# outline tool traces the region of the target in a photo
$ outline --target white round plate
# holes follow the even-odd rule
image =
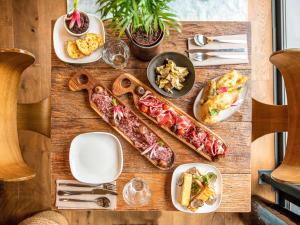
[[[111,182],[117,179],[121,173],[123,168],[123,158],[122,147],[118,139],[113,135],[109,133],[101,132],[93,132],[77,135],[72,141],[70,146],[69,159],[70,167],[72,174],[74,178],[81,182],[92,184],[97,184]]]
[[[236,104],[235,104],[229,108],[221,111],[218,116],[218,118],[219,118],[217,122],[220,122],[225,120],[229,118],[237,111],[238,111],[243,102],[246,97],[248,89],[248,84],[246,83],[243,88],[239,96],[239,98]],[[194,102],[193,108],[193,112],[195,117],[198,121],[203,122],[201,119],[200,115],[196,112],[201,112],[201,105],[200,101],[204,92],[204,91],[207,86],[204,86],[199,92]],[[216,78],[212,80],[217,80],[221,77],[216,77],[218,78]]]
[[[65,15],[63,15],[56,20],[53,31],[53,43],[55,52],[58,58],[62,61],[67,63],[76,64],[82,64],[89,63],[97,61],[102,57],[103,47],[99,48],[90,55],[88,56],[82,57],[84,58],[74,59],[69,57],[66,51],[66,44],[68,40],[75,40],[79,38],[80,37],[75,37],[68,33],[65,28],[64,25],[64,21]],[[105,41],[105,33],[104,26],[101,20],[94,15],[88,14],[89,20],[89,22],[90,20],[88,33],[93,33],[100,34],[104,39],[104,43]]]
[[[220,205],[222,197],[223,185],[222,176],[220,172],[217,168],[213,166],[208,164],[196,163],[190,163],[188,164],[183,164],[177,167],[174,171],[172,176],[171,187],[171,194],[172,202],[175,208],[180,211],[188,213],[197,213],[195,214],[204,213],[208,213],[217,210]],[[198,211],[193,212],[182,206],[181,205],[177,200],[179,196],[176,196],[176,191],[177,185],[176,183],[182,173],[193,167],[196,167],[200,172],[201,173],[205,174],[209,172],[213,172],[217,175],[217,179],[214,185],[214,189],[216,193],[217,199],[217,201],[212,205],[203,204],[205,205],[201,207],[197,210]]]

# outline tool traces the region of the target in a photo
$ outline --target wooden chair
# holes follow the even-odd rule
[[[22,72],[35,61],[35,57],[30,53],[26,51],[18,49],[0,49],[0,122],[0,181],[20,181],[29,179],[35,176],[35,174],[31,168],[24,162],[19,145],[17,127],[17,101],[19,82]]]
[[[270,58],[270,61],[276,66],[283,76],[286,88],[288,105],[279,106],[263,104],[253,99],[253,127],[252,138],[253,140],[268,133],[288,131],[288,137],[286,151],[284,159],[280,166],[273,171],[271,175],[274,180],[281,182],[287,182],[293,184],[300,184],[300,131],[299,133],[300,125],[300,49],[291,49],[273,53]]]

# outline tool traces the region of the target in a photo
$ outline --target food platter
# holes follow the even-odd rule
[[[180,211],[188,213],[209,213],[214,211],[217,210],[221,203],[222,198],[223,186],[222,176],[220,172],[217,168],[213,166],[208,164],[196,163],[190,163],[188,164],[183,164],[177,167],[174,171],[172,176],[171,187],[171,194],[172,202],[175,208]],[[182,173],[183,173],[189,169],[193,168],[193,167],[197,168],[200,172],[206,174],[204,173],[212,172],[217,175],[217,178],[214,185],[214,189],[216,194],[216,201],[211,205],[204,204],[203,206],[199,208],[194,212],[193,212],[185,207],[184,207],[178,202],[178,198],[177,183]]]
[[[188,114],[161,96],[155,93],[156,92],[130,74],[124,73],[117,78],[114,82],[112,90],[116,96],[120,96],[129,93],[133,94],[134,105],[142,114],[160,127],[191,148],[201,156],[210,161],[215,161],[225,156],[228,150],[228,146],[220,137],[207,127],[197,121]],[[152,111],[150,106],[148,111],[143,110],[144,103],[141,101],[149,97],[152,99],[162,108],[167,107],[166,111],[159,109],[159,115],[151,114],[147,113]],[[159,116],[164,114],[167,118],[171,114],[173,126],[169,126],[169,123],[163,124],[158,120]],[[183,133],[179,134],[179,128],[178,130],[179,120],[181,127],[185,127]],[[141,96],[138,92],[139,89],[143,89],[145,93]],[[127,81],[129,85],[125,87],[122,85]],[[152,107],[154,112],[158,111],[156,107]],[[176,130],[172,129],[175,124]]]
[[[216,122],[220,122],[226,120],[231,117],[234,113],[238,111],[243,103],[248,91],[248,83],[246,83],[239,94],[237,101],[230,106],[230,107],[219,112],[218,118]],[[201,118],[201,114],[202,108],[201,100],[204,96],[204,94],[208,88],[208,84],[200,90],[196,98],[195,99],[193,107],[193,113],[195,117],[198,121],[203,122]],[[223,76],[220,76],[213,79],[212,80],[212,81],[216,81],[220,79]]]
[[[76,64],[84,64],[94,62],[99,60],[102,56],[103,48],[99,48],[90,55],[82,58],[74,59],[68,56],[67,52],[66,51],[66,44],[68,40],[73,40],[78,39],[77,37],[73,37],[73,36],[69,34],[65,28],[64,21],[65,15],[63,15],[56,20],[53,31],[53,44],[55,52],[58,58],[62,61],[67,63]],[[89,19],[90,23],[89,28],[89,33],[91,33],[100,34],[103,38],[105,43],[105,33],[104,26],[101,20],[95,16],[90,14],[88,14]]]

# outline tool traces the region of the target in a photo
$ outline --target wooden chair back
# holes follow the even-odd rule
[[[19,145],[17,126],[17,101],[19,82],[22,72],[36,60],[33,55],[26,51],[18,49],[0,49],[0,181],[18,181],[30,179],[36,175],[30,167],[24,162]]]
[[[293,184],[300,184],[300,131],[299,133],[300,125],[300,49],[290,49],[273,53],[270,58],[270,60],[277,68],[283,76],[286,88],[288,106],[283,106],[267,105],[254,100],[253,101],[253,140],[267,133],[288,131],[288,137],[286,151],[284,159],[280,166],[272,172],[272,178],[281,182],[287,182]]]

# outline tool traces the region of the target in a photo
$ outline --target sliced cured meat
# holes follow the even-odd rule
[[[139,106],[149,107],[149,110],[146,112],[142,112],[155,119],[158,125],[167,128],[170,132],[174,133],[177,137],[181,138],[188,143],[194,146],[198,152],[201,151],[207,153],[212,159],[220,155],[225,155],[227,148],[223,141],[219,139],[206,130],[204,129],[195,122],[193,122],[186,116],[180,112],[175,110],[169,105],[165,102],[156,97],[152,92],[146,91],[144,95],[139,98],[138,103]]]
[[[190,120],[185,116],[177,116],[176,121],[176,122],[177,129],[184,129],[182,130],[186,131],[190,128],[192,124]]]
[[[163,126],[170,127],[174,125],[176,121],[176,117],[174,117],[172,113],[169,111],[164,111],[166,112],[161,112],[157,117],[157,119],[156,117],[158,123]]]
[[[146,106],[151,107],[149,106],[154,107],[162,107],[163,105],[164,104],[160,101],[155,97],[154,97],[150,91],[146,91],[144,95],[139,99],[140,103],[141,103]]]
[[[106,90],[103,88],[97,88],[91,95],[91,99],[97,108],[98,111],[102,113],[102,118],[107,122],[118,129],[123,134],[130,139],[134,146],[142,152],[142,154],[149,158],[152,161],[156,162],[156,165],[160,167],[166,168],[170,167],[173,163],[174,159],[174,152],[149,128],[129,109],[123,105]],[[163,106],[157,102],[154,104],[148,104],[154,106],[155,105],[159,107]],[[150,97],[146,102],[150,99],[152,101]],[[143,105],[141,105],[147,107],[149,106]]]

